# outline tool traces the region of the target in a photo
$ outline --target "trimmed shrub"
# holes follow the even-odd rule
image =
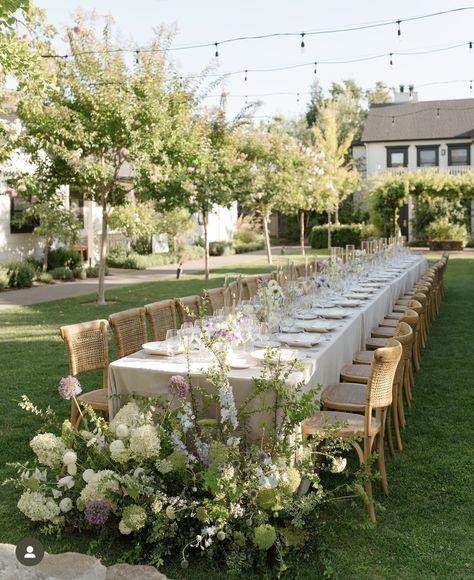
[[[30,263],[26,262],[16,261],[8,264],[7,266],[9,281],[8,285],[12,288],[24,288],[31,287],[36,274],[34,267]]]
[[[86,268],[84,272],[87,278],[98,278],[99,274],[99,265],[94,266]],[[105,276],[109,275],[109,270],[107,264],[105,270]]]
[[[48,272],[41,272],[37,277],[36,279],[37,281],[45,284],[49,284],[53,282],[53,276]]]
[[[425,240],[414,240],[409,242],[408,241],[408,246],[411,247],[418,248],[423,247],[427,247],[427,241]]]
[[[377,232],[375,226],[362,224],[341,224],[331,226],[331,242],[332,246],[336,246],[343,247],[347,244],[353,244],[359,248],[361,241],[376,236]],[[312,248],[317,249],[328,248],[328,225],[313,226],[310,238]]]
[[[106,259],[109,266],[114,267],[123,267],[123,264],[128,257],[128,253],[126,247],[122,245],[118,245],[109,251]]]
[[[57,267],[49,272],[53,279],[55,280],[59,280],[68,281],[73,279],[74,277],[72,270],[66,267]]]
[[[38,274],[42,271],[42,267],[43,265],[42,261],[37,259],[32,256],[28,256],[25,261],[31,265],[34,269],[37,274]]]
[[[205,251],[203,247],[196,245],[188,246],[184,248],[179,250],[178,255],[178,261],[187,261],[200,259],[205,257]]]
[[[87,278],[87,275],[85,270],[81,267],[77,267],[73,269],[73,275],[75,279],[84,280]]]
[[[435,240],[440,241],[444,240],[461,241],[465,244],[468,240],[468,234],[465,226],[451,223],[446,219],[441,219],[430,224],[426,229],[426,233],[429,240]]]
[[[77,267],[82,265],[82,259],[80,253],[76,251],[66,248],[60,247],[49,252],[48,259],[48,270],[54,270],[60,267],[64,267],[72,270]]]
[[[230,255],[234,253],[232,246],[229,242],[223,241],[213,241],[215,242],[210,242],[209,247],[209,252],[210,256],[217,256]]]
[[[235,241],[233,243],[233,248],[236,254],[240,254],[250,252],[256,251],[260,250],[264,248],[264,242],[262,239],[261,241],[251,242],[247,243]]]
[[[9,278],[8,269],[5,267],[0,265],[0,290],[7,288],[8,288],[9,284]]]

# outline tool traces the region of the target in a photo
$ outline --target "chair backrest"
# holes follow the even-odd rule
[[[145,310],[146,316],[149,322],[152,340],[155,341],[162,341],[166,339],[166,331],[172,329],[176,329],[176,314],[175,301],[171,299],[168,299],[145,305]]]
[[[60,329],[60,334],[65,343],[68,360],[69,369],[69,373],[74,376],[80,373],[99,369],[103,369],[103,387],[107,389],[109,356],[108,353],[108,329],[109,325],[107,321],[102,319],[83,323],[62,326]]]
[[[109,315],[109,322],[112,328],[117,348],[117,354],[119,358],[123,357],[141,350],[143,344],[147,342],[146,320],[145,315],[145,308],[140,307],[126,310]]]
[[[196,319],[201,318],[201,311],[200,298],[197,294],[192,296],[184,297],[175,299],[176,306],[179,316],[181,325],[184,322],[192,322]]]
[[[389,406],[392,401],[392,392],[395,375],[403,350],[401,345],[396,339],[390,339],[385,347],[375,350],[370,372],[368,383],[366,405],[371,409],[383,408]]]
[[[246,290],[248,298],[249,299],[253,298],[257,293],[258,291],[258,276],[250,276],[252,277],[248,277],[244,278],[242,282],[244,287]]]
[[[222,286],[221,288],[207,289],[205,293],[206,303],[207,301],[208,314],[212,315],[218,310],[224,307],[225,297],[225,290]]]
[[[396,370],[394,382],[400,385],[403,380],[404,368],[406,363],[411,360],[414,337],[414,333],[410,325],[405,322],[399,322],[395,332],[394,337],[402,346],[403,351],[402,356]]]
[[[296,268],[297,276],[300,277],[306,277],[307,275],[307,267],[305,263],[301,264],[299,264]]]
[[[231,306],[236,305],[239,301],[241,297],[241,292],[240,288],[241,286],[240,280],[235,280],[229,284],[225,290],[225,306]]]

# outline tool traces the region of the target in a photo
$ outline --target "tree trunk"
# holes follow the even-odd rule
[[[262,219],[263,223],[263,227],[265,247],[267,256],[268,264],[272,264],[271,244],[270,243],[269,229],[268,224],[269,226],[269,216],[266,214],[264,214]]]
[[[48,262],[49,254],[51,246],[51,242],[49,240],[45,240],[45,244],[43,254],[43,261],[42,270],[43,272],[47,272],[48,268]]]
[[[108,222],[107,203],[106,194],[102,192],[101,206],[102,204],[102,226],[100,242],[100,250],[99,273],[99,283],[97,304],[102,305],[106,305],[105,296],[105,268],[106,264],[107,242],[107,232]]]
[[[302,208],[299,211],[300,238],[300,241],[301,253],[304,257],[305,253],[305,212]]]
[[[335,225],[339,225],[339,204],[337,204],[335,210]]]
[[[209,251],[208,228],[208,212],[203,210],[203,226],[204,238],[205,260],[205,280],[209,280]]]
[[[332,245],[331,234],[331,214],[332,213],[328,212],[328,249],[331,249]]]

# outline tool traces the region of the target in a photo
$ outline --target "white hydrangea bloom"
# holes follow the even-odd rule
[[[64,453],[63,458],[63,462],[66,466],[67,465],[75,464],[77,460],[77,456],[75,452],[71,450],[69,450]]]
[[[130,428],[134,428],[139,426],[141,417],[141,412],[138,406],[135,402],[130,402],[120,409],[113,419],[110,422],[110,428],[113,433],[116,433],[116,429],[121,425],[124,425]]]
[[[122,520],[119,523],[119,530],[122,534],[127,535],[129,535],[132,531],[131,529],[126,526]]]
[[[82,477],[85,482],[88,483],[95,474],[94,470],[90,469],[87,469],[83,472]]]
[[[23,493],[18,502],[17,507],[24,515],[33,521],[52,521],[54,522],[60,513],[60,508],[52,498],[48,498],[42,493],[28,490]]]
[[[63,456],[66,451],[66,448],[62,440],[58,437],[51,433],[37,434],[31,441],[30,446],[37,456],[40,463],[52,468],[59,468],[62,464]]]
[[[135,457],[143,459],[150,459],[159,456],[160,448],[160,440],[156,432],[156,429],[151,425],[144,425],[132,430],[130,438],[130,451]]]
[[[102,500],[110,506],[111,502],[108,496],[110,492],[114,493],[118,493],[120,489],[119,482],[113,477],[116,475],[114,471],[110,470],[102,470],[92,475],[87,484],[82,490],[80,496],[81,503],[86,507],[91,501],[98,500]]]
[[[120,439],[124,439],[128,437],[129,433],[129,429],[127,425],[123,424],[119,424],[117,427],[115,432],[117,437]]]
[[[61,512],[66,513],[70,511],[73,507],[73,503],[71,499],[66,497],[61,500],[59,504],[59,509],[60,507]]]

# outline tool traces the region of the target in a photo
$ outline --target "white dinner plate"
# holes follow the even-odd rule
[[[302,320],[313,320],[317,318],[318,318],[318,314],[314,314],[314,312],[310,310],[305,310],[307,311],[298,311],[296,315],[297,319]]]
[[[341,319],[350,316],[346,309],[339,308],[335,308],[329,307],[331,308],[324,308],[314,309],[313,312],[318,316],[329,319]]]
[[[357,307],[361,306],[361,303],[359,299],[346,299],[343,298],[339,299],[335,299],[332,301],[335,306],[344,307]]]
[[[168,352],[167,345],[167,341],[156,341],[154,342],[149,342],[142,345],[143,350],[148,354],[164,356],[174,356]],[[179,354],[185,351],[182,345],[179,345],[174,354]]]
[[[278,351],[276,357],[278,358],[283,362],[289,362],[298,359],[298,351],[294,349],[287,349],[283,348]],[[251,355],[254,359],[260,362],[264,360],[265,356],[265,348],[260,350],[252,351]]]
[[[311,347],[321,342],[322,338],[323,337],[319,337],[312,333],[300,333],[292,334],[294,333],[279,333],[275,335],[275,339],[282,343],[287,345],[291,347],[295,347],[300,348],[300,347],[307,348]]]
[[[280,343],[274,340],[268,340],[264,342],[263,342],[259,340],[255,340],[254,342],[254,346],[258,348],[263,348],[267,347],[274,348],[280,347]]]
[[[236,369],[246,369],[251,367],[254,365],[254,361],[252,361],[247,358],[240,357],[233,355],[235,356],[232,356],[227,359],[227,363],[231,368]]]
[[[367,300],[371,298],[371,294],[365,293],[359,292],[361,293],[351,293],[346,295],[345,298],[349,300]]]
[[[298,323],[298,327],[303,330],[307,332],[320,333],[326,333],[336,329],[338,325],[334,323],[327,320],[316,319],[314,320],[302,321]]]

